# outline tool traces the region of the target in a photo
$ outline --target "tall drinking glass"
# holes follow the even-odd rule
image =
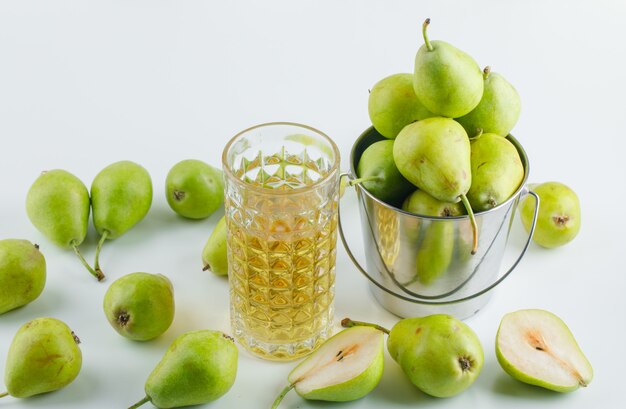
[[[230,315],[233,334],[241,344],[255,355],[271,360],[289,360],[308,354],[330,336],[332,327],[336,253],[337,206],[339,186],[339,152],[333,141],[323,133],[310,127],[292,123],[268,123],[249,128],[236,135],[226,146],[222,155],[225,183],[225,214],[227,229],[230,295]]]

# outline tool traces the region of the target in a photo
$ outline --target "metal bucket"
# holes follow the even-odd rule
[[[357,182],[355,186],[358,198],[366,262],[366,268],[362,267],[353,254],[345,238],[340,213],[339,226],[340,236],[349,256],[357,268],[370,280],[370,288],[374,296],[383,307],[401,317],[422,316],[437,313],[449,314],[463,320],[478,312],[488,301],[494,288],[504,280],[515,268],[528,248],[536,223],[539,205],[539,197],[525,187],[529,172],[528,158],[518,141],[510,135],[506,137],[518,150],[525,172],[524,179],[517,191],[505,202],[492,209],[475,214],[479,233],[478,252],[471,256],[472,240],[472,229],[468,216],[448,217],[428,217],[416,215],[387,204],[374,197]],[[527,240],[519,256],[507,271],[499,275],[500,267],[511,226],[518,203],[528,193],[536,200],[535,212]],[[373,143],[385,139],[371,126],[357,140],[353,146],[350,158],[351,173],[342,175],[351,178],[355,178],[357,165],[364,150]]]

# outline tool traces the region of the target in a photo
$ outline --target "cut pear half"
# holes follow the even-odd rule
[[[504,316],[500,324],[496,338],[496,353],[498,361],[504,370],[514,378],[523,382],[559,392],[568,392],[589,384],[593,377],[593,370],[588,360],[582,352],[569,328],[559,317],[545,310],[531,309],[513,312]]]
[[[289,384],[278,397],[271,408],[276,409],[287,392],[293,388],[303,398],[313,400],[338,401],[336,402],[356,400],[366,395],[374,389],[379,382],[383,372],[384,338],[383,332],[370,327],[354,327],[343,330],[328,340],[318,349],[292,370],[288,377]]]

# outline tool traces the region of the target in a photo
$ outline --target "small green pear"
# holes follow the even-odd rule
[[[46,280],[46,261],[38,246],[26,240],[12,239],[0,240],[0,314],[28,304],[38,298],[44,288]]]
[[[559,392],[569,392],[588,385],[593,377],[593,370],[568,327],[560,318],[548,311],[536,309],[530,309],[513,312],[505,315],[502,319],[496,337],[496,354],[498,361],[504,370],[512,377],[522,382]]]
[[[376,329],[368,327],[354,327],[342,331],[332,337],[322,344],[319,349],[311,354],[290,372],[288,379],[289,385],[280,393],[271,408],[276,409],[284,397],[291,389],[295,389],[298,395],[308,400],[318,400],[340,402],[356,400],[368,394],[378,385],[383,373],[384,351],[384,336],[382,332]]]
[[[238,358],[238,351],[232,338],[218,331],[206,330],[199,330],[185,333],[179,336],[170,346],[160,361],[149,376],[145,385],[146,396],[128,409],[134,409],[149,401],[158,408],[171,408],[203,404],[218,399],[228,391],[234,383],[236,378]]]
[[[118,238],[143,219],[149,211],[152,202],[153,194],[151,178],[147,170],[138,164],[130,161],[119,161],[108,166],[98,173],[91,184],[91,200],[93,211],[93,223],[98,233],[101,237],[97,248],[94,266],[97,271],[101,271],[99,263],[99,254],[105,240]]]
[[[493,133],[505,137],[510,133],[519,118],[521,107],[520,97],[515,88],[499,74],[490,71],[490,67],[486,67],[483,71],[484,83],[484,89],[482,97],[478,105],[468,114],[456,119],[465,129],[468,134],[473,136],[477,129],[481,129],[484,133]]]
[[[428,110],[437,115],[453,118],[464,116],[474,109],[479,103],[483,94],[483,74],[479,66],[469,55],[448,43],[441,41],[429,41],[427,34],[427,29],[431,19],[427,19],[424,23],[422,32],[425,44],[420,47],[415,57],[414,78],[414,90],[417,97]]]
[[[62,248],[72,248],[82,263],[89,272],[100,281],[104,279],[104,275],[94,270],[84,259],[78,247],[86,238],[90,209],[90,199],[88,190],[81,180],[65,170],[57,169],[44,172],[37,178],[28,191],[26,201],[26,208],[29,219],[38,230],[51,241]]]
[[[176,213],[184,217],[194,219],[203,219],[208,217],[216,211],[222,204],[224,200],[224,188],[221,170],[213,167],[202,161],[189,159],[179,162],[172,167],[166,176],[166,198],[169,205]]]
[[[37,229],[55,244],[64,248],[70,248],[80,245],[86,237],[90,207],[89,192],[81,180],[65,170],[57,169],[56,170],[46,171],[41,174],[29,189],[26,200],[26,208],[29,219]]]
[[[533,237],[533,241],[546,248],[554,248],[567,244],[575,238],[580,230],[581,218],[580,202],[575,192],[567,186],[559,182],[547,182],[531,188],[539,196],[540,202],[536,226]],[[536,203],[530,197],[526,197],[521,204],[520,216],[526,231],[530,230]]]
[[[484,354],[480,341],[472,329],[461,321],[449,315],[441,314],[437,314],[416,318],[405,318],[395,324],[391,331],[378,325],[366,322],[354,321],[346,317],[341,323],[343,327],[356,327],[365,326],[374,328],[389,335],[387,343],[387,348],[390,355],[400,366],[411,382],[420,390],[432,396],[439,397],[448,397],[456,395],[469,387],[476,379],[480,373],[484,362]]]
[[[394,140],[384,140],[378,141],[367,147],[362,154],[357,167],[357,174],[358,178],[349,183],[354,184],[360,182],[364,188],[377,198],[388,204],[399,206],[407,195],[415,188],[399,171],[394,162],[393,152]]]
[[[79,340],[66,324],[59,320],[52,318],[39,318],[28,322],[19,329],[14,337],[8,352],[4,377],[8,395],[19,398],[24,398],[60,389],[71,383],[78,376],[82,362],[82,355],[78,346]]]
[[[214,274],[222,276],[228,274],[227,243],[227,227],[225,217],[222,217],[213,230],[203,249],[202,253],[203,271],[209,270],[213,272]]]
[[[478,376],[482,368],[484,357],[483,351],[480,341],[472,329],[461,321],[451,316],[442,314],[437,314],[419,318],[410,318],[399,321],[391,330],[387,344],[388,350],[393,359],[399,363],[405,373],[414,385],[427,394],[437,397],[448,397],[456,395],[470,386]]]
[[[514,145],[504,137],[491,133],[485,133],[471,140],[471,161],[472,183],[468,192],[467,197],[474,211],[484,211],[495,207],[509,199],[517,190],[523,181],[525,172],[518,152]]]
[[[478,244],[478,230],[471,206],[466,196],[472,182],[471,165],[470,157],[471,153],[470,141],[463,127],[452,119],[436,117],[422,120],[406,126],[395,139],[393,147],[393,157],[399,171],[405,178],[419,188],[440,201],[454,203],[462,201],[471,221],[474,233],[474,243],[472,254],[476,252]]]
[[[413,86],[413,74],[406,73],[401,73],[389,76],[377,82],[371,90],[369,95],[368,106],[368,111],[370,119],[375,129],[383,136],[389,139],[394,139],[403,128],[410,123],[426,118],[436,116],[424,107],[415,94]]]
[[[416,257],[416,273],[415,277],[420,283],[427,285],[433,282],[447,270],[451,263],[454,250],[454,224],[448,221],[433,219],[425,230]],[[417,190],[405,200],[402,209],[423,216],[440,217],[460,216],[464,214],[462,203],[448,203],[437,200],[423,191]]]
[[[149,340],[157,337],[166,331],[170,326],[174,318],[175,307],[173,289],[171,282],[167,277],[160,274],[152,274],[141,272],[137,272],[123,276],[112,283],[104,296],[103,305],[104,312],[111,326],[121,335],[132,340],[143,341]]]

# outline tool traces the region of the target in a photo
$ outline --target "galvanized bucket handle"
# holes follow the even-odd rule
[[[465,297],[459,299],[446,301],[433,301],[418,299],[400,294],[386,287],[370,275],[357,259],[351,250],[345,236],[342,223],[340,200],[338,202],[338,227],[341,240],[346,251],[349,257],[357,269],[374,285],[387,293],[405,301],[427,305],[446,305],[464,302],[473,299],[486,293],[501,283],[517,266],[526,252],[530,244],[536,225],[538,215],[540,200],[537,194],[525,186],[521,191],[520,196],[530,194],[535,199],[535,207],[531,224],[527,239],[520,254],[508,270],[499,278],[490,285],[477,292]],[[340,175],[340,180],[345,177],[352,179],[352,174],[345,172]]]

